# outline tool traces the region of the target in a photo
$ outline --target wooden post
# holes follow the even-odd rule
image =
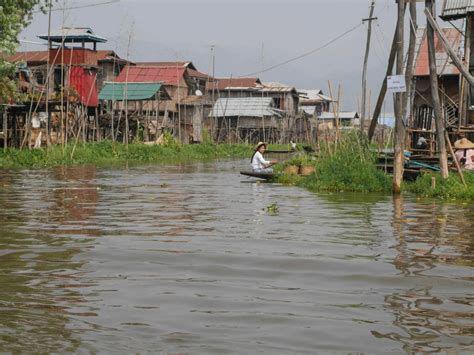
[[[413,85],[412,81],[414,61],[415,59],[416,32],[417,28],[417,19],[416,2],[411,1],[409,5],[410,15],[411,20],[410,23],[410,36],[408,52],[407,56],[406,75],[406,83],[407,91],[404,95],[403,100],[403,117],[408,119],[408,112],[411,118],[411,109],[409,113],[407,109],[409,101],[411,103],[410,97],[411,99]]]
[[[365,118],[366,114],[366,107],[367,79],[366,81],[367,73],[367,68],[370,48],[370,44],[372,28],[372,21],[377,18],[373,18],[374,9],[375,5],[375,0],[372,0],[370,9],[369,18],[367,19],[363,19],[363,22],[368,21],[368,27],[366,47],[365,53],[363,70],[362,79],[362,102],[360,122],[361,126],[361,131],[364,131]]]
[[[465,61],[468,71],[470,67],[471,53],[471,49],[473,26],[473,16],[468,12],[466,19],[465,55]],[[467,82],[466,78],[463,82],[464,86],[463,87],[463,95],[460,100],[463,100],[463,104],[462,111],[460,111],[461,116],[464,120],[463,124],[467,126],[468,120],[468,113],[471,89]]]
[[[444,179],[448,178],[449,174],[448,169],[446,145],[444,134],[444,117],[440,103],[436,59],[436,51],[434,37],[434,28],[433,24],[429,19],[434,14],[435,8],[435,0],[425,0],[425,12],[428,18],[427,29],[428,50],[430,74],[430,79],[431,93],[433,102],[437,136],[439,159],[441,174]]]
[[[396,118],[395,123],[394,161],[393,182],[393,190],[394,194],[400,194],[401,190],[401,183],[403,178],[404,162],[404,148],[405,128],[403,118],[403,93],[397,93],[395,96],[394,109]],[[398,8],[397,32],[396,48],[397,58],[396,75],[403,75],[404,65],[403,55],[404,49],[404,28],[405,0],[398,0]]]

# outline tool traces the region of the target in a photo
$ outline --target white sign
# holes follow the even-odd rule
[[[388,76],[387,79],[387,91],[390,93],[395,93],[406,92],[406,87],[405,76],[403,75],[396,75],[392,76]]]

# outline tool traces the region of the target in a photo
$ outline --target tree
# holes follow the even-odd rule
[[[22,29],[29,24],[32,18],[33,9],[37,6],[44,12],[46,0],[0,0],[0,89],[0,102],[11,100],[16,94],[16,86],[13,80],[16,68],[15,64],[7,62],[4,58],[6,55],[14,53],[18,45],[18,36]]]

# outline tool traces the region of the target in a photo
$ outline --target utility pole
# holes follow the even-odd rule
[[[428,51],[429,61],[431,94],[434,111],[437,136],[437,145],[439,156],[439,161],[442,178],[447,179],[449,175],[448,169],[446,145],[445,137],[444,116],[441,107],[439,93],[438,78],[436,60],[436,51],[434,37],[434,29],[431,23],[427,20],[427,29]],[[435,13],[435,0],[425,0],[425,5],[427,13],[434,17]]]
[[[400,194],[401,190],[401,183],[403,178],[404,162],[404,153],[405,125],[403,119],[403,93],[400,92],[395,94],[395,102],[394,106],[395,116],[395,132],[394,153],[393,188],[394,194]],[[398,0],[398,10],[396,49],[397,58],[396,67],[396,73],[398,76],[403,75],[404,69],[404,24],[405,4],[405,0]]]
[[[366,114],[366,107],[367,79],[366,81],[367,75],[367,70],[369,54],[370,50],[370,46],[372,27],[372,22],[378,18],[373,16],[375,4],[375,0],[372,0],[371,3],[369,17],[362,20],[363,23],[368,21],[368,26],[367,39],[362,77],[362,97],[361,120],[360,122],[361,126],[361,131],[364,131],[364,127]]]

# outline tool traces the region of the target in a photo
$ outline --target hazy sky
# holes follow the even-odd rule
[[[59,0],[54,6],[67,9],[52,12],[52,29],[63,26],[90,27],[99,35],[106,37],[110,42],[98,45],[100,49],[114,49],[121,57],[136,61],[160,61],[191,60],[200,71],[212,73],[211,45],[215,46],[215,77],[237,77],[260,71],[317,49],[349,30],[353,30],[332,44],[309,55],[266,72],[253,74],[265,82],[280,82],[299,88],[320,88],[328,94],[328,80],[335,90],[341,85],[343,94],[341,102],[344,110],[359,110],[361,78],[367,31],[361,20],[368,17],[370,0],[123,0],[86,8],[69,9],[114,0]],[[372,92],[372,108],[385,72],[398,9],[395,0],[376,0],[375,14],[378,18],[373,27],[372,43],[368,74],[369,88]],[[35,13],[32,24],[19,36],[21,40],[38,42],[37,34],[47,33],[48,17],[40,13]],[[38,50],[46,47],[23,42],[22,50]],[[384,112],[393,112],[392,105],[388,100]],[[419,16],[421,21],[422,12],[420,7]]]

